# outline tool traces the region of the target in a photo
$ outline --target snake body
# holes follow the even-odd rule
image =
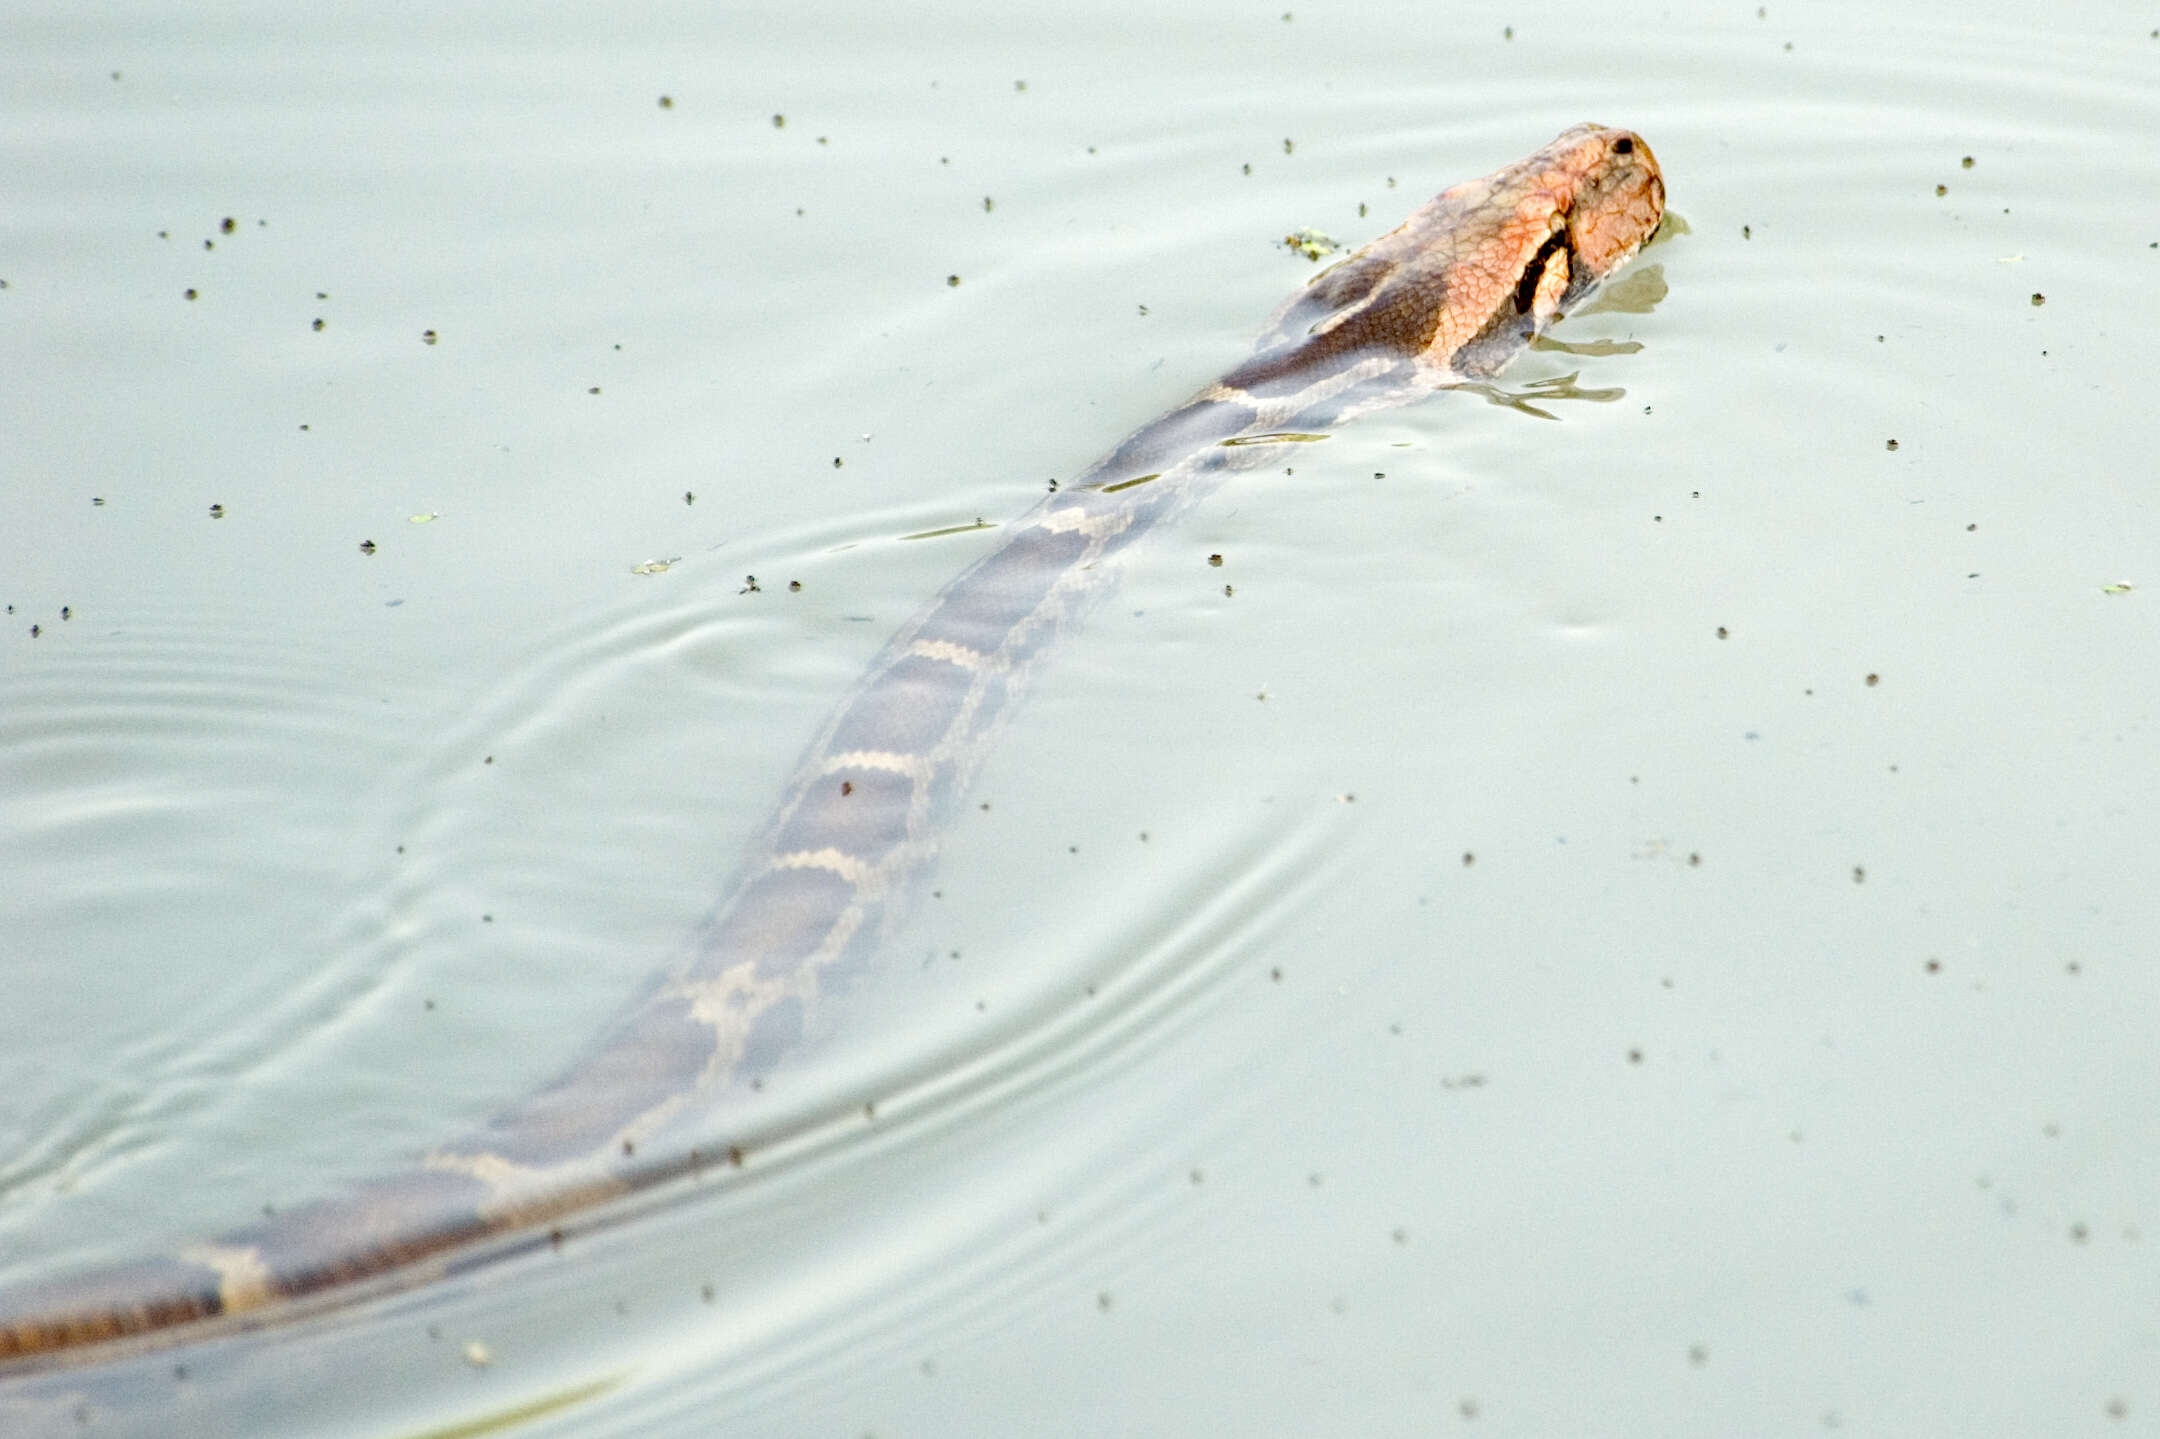
[[[1517,163],[1439,194],[1393,231],[1315,277],[1281,308],[1245,362],[1130,437],[1083,476],[1052,493],[891,642],[807,752],[762,842],[697,938],[690,962],[660,982],[581,1064],[466,1137],[427,1154],[417,1167],[158,1258],[0,1291],[0,1367],[59,1364],[294,1313],[353,1294],[422,1283],[512,1247],[544,1243],[565,1216],[694,1171],[743,1163],[740,1147],[677,1139],[799,1041],[805,1019],[841,964],[867,960],[933,852],[939,822],[960,795],[1032,664],[1104,581],[1105,562],[1230,471],[1268,460],[1272,441],[1302,438],[1442,387],[1490,377],[1636,252],[1662,217],[1663,180],[1647,145],[1626,131],[1579,125]]]

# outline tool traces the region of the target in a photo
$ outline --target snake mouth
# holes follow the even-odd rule
[[[1665,189],[1659,164],[1647,144],[1631,132],[1619,132],[1607,142],[1605,160],[1577,198],[1571,217],[1574,257],[1595,283],[1630,259],[1657,228],[1665,207]]]

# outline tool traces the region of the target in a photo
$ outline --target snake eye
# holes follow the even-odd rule
[[[1634,142],[1632,137],[1623,136],[1615,141],[1613,147],[1614,154],[1622,155],[1631,154],[1634,149]]]

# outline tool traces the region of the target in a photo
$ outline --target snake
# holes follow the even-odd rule
[[[1585,123],[1492,174],[1447,188],[1389,232],[1315,275],[1274,314],[1247,359],[1126,439],[1074,481],[1053,489],[894,637],[809,746],[764,832],[678,965],[660,975],[589,1052],[550,1083],[404,1170],[164,1254],[0,1289],[0,1373],[75,1363],[300,1314],[377,1292],[434,1282],[481,1262],[560,1241],[564,1221],[674,1180],[745,1165],[745,1142],[678,1139],[727,1097],[746,1098],[777,1059],[802,1044],[813,1011],[851,966],[871,962],[931,863],[939,833],[1042,656],[1105,587],[1113,558],[1236,471],[1267,463],[1281,445],[1318,438],[1362,414],[1491,378],[1630,259],[1660,226],[1664,181],[1651,149],[1634,132]]]

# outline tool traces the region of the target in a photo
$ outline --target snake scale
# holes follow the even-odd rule
[[[294,1314],[321,1303],[426,1282],[507,1250],[544,1244],[566,1216],[696,1171],[745,1162],[727,1138],[695,1145],[681,1135],[730,1091],[745,1091],[792,1044],[837,965],[867,960],[933,853],[938,824],[964,790],[998,722],[1050,641],[1104,583],[1104,562],[1233,470],[1266,462],[1272,443],[1312,437],[1367,412],[1493,375],[1635,253],[1663,215],[1663,180],[1649,148],[1632,132],[1582,124],[1522,160],[1437,195],[1400,226],[1315,277],[1281,308],[1245,362],[1133,435],[1077,480],[1052,493],[894,638],[806,754],[763,840],[697,938],[689,962],[659,982],[581,1064],[466,1137],[427,1154],[416,1167],[158,1258],[0,1291],[0,1372],[79,1360]]]

